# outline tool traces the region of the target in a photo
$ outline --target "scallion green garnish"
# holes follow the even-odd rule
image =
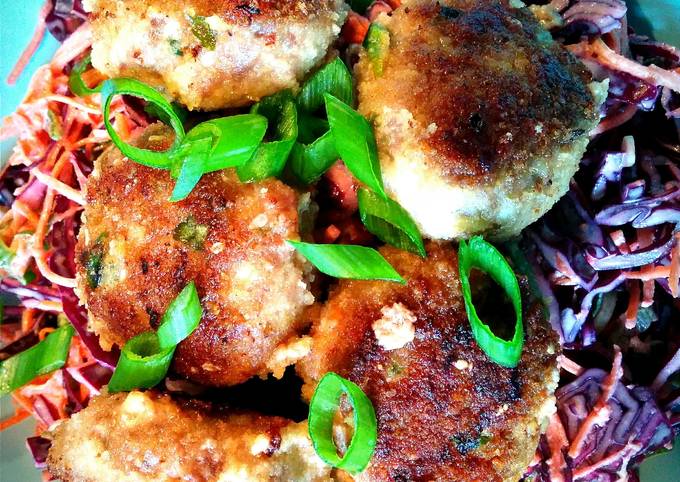
[[[390,40],[390,35],[388,30],[384,27],[377,23],[372,23],[370,26],[364,41],[364,47],[365,49],[375,75],[378,77],[382,75],[385,60],[389,50]]]
[[[236,115],[214,119],[201,123],[185,134],[181,119],[176,108],[171,104],[157,91],[144,83],[131,79],[112,79],[104,82],[102,90],[104,118],[106,127],[114,143],[124,155],[135,162],[154,168],[169,169],[177,181],[171,197],[171,201],[178,201],[186,198],[204,174],[215,171],[244,164],[251,158],[264,137],[267,127],[267,119],[261,115],[253,114]],[[113,96],[119,94],[125,94],[139,97],[154,105],[160,119],[169,122],[175,132],[175,140],[171,148],[163,152],[156,152],[136,147],[126,143],[118,136],[110,122],[110,106]]]
[[[190,215],[186,220],[178,224],[174,231],[174,239],[182,242],[190,246],[195,250],[199,250],[203,249],[205,240],[208,234],[208,225],[198,224],[193,216]]]
[[[388,198],[384,191],[377,146],[372,127],[368,121],[360,114],[344,103],[330,94],[324,95],[330,130],[334,138],[337,151],[347,167],[358,180],[362,182],[377,194],[384,198]]]
[[[269,122],[269,132],[273,140],[261,144],[251,159],[237,168],[237,173],[241,182],[255,182],[271,177],[279,176],[284,168],[294,144],[298,136],[298,124],[297,109],[294,98],[291,92],[286,90],[265,98],[251,108],[251,113],[263,115]]]
[[[172,163],[171,154],[176,151],[184,139],[185,133],[182,123],[172,106],[158,91],[143,83],[133,79],[121,78],[107,80],[102,84],[101,89],[104,122],[107,130],[113,142],[121,151],[126,156],[137,163],[151,167],[169,169]],[[110,121],[110,106],[114,95],[130,95],[141,98],[153,104],[165,114],[175,132],[175,141],[169,150],[162,152],[157,152],[139,148],[124,142],[116,132]]]
[[[293,241],[287,241],[320,271],[330,276],[341,278],[367,280],[380,280],[396,282],[402,284],[406,283],[396,270],[389,264],[379,252],[374,249],[362,246],[352,245],[317,244]]]
[[[472,328],[473,335],[478,344],[491,360],[502,366],[512,368],[518,365],[521,355],[524,336],[522,317],[521,295],[518,282],[515,274],[502,254],[493,246],[479,237],[474,237],[467,242],[461,241],[459,247],[458,259],[461,284],[467,315]],[[516,320],[513,338],[508,341],[496,336],[486,324],[479,319],[472,298],[469,276],[474,267],[488,274],[496,283],[502,287],[511,301],[515,310]]]
[[[32,347],[5,360],[0,363],[0,395],[5,395],[17,389],[30,382],[37,377],[51,372],[60,368],[64,365],[67,359],[74,330],[72,326],[66,325],[49,334],[45,339]]]
[[[335,141],[330,131],[328,131],[311,144],[307,145],[296,143],[293,149],[289,163],[289,167],[291,172],[299,182],[305,185],[311,184],[317,180],[338,160],[339,156],[335,146]]]
[[[297,98],[298,105],[302,111],[312,114],[319,110],[324,104],[324,95],[327,93],[331,94],[338,99],[348,105],[353,105],[354,100],[352,76],[347,67],[341,59],[337,58],[324,66],[309,79],[304,84]]]
[[[91,57],[89,53],[79,62],[75,64],[69,76],[68,84],[71,91],[74,95],[82,97],[85,96],[100,92],[102,88],[102,83],[94,88],[87,87],[82,78],[82,75],[91,64]]]
[[[329,131],[329,125],[327,120],[305,113],[298,113],[298,142],[302,144],[310,144]]]
[[[194,282],[190,282],[170,304],[163,316],[157,332],[159,343],[161,349],[173,348],[189,336],[198,327],[202,314],[202,309],[197,291]]]
[[[205,17],[197,15],[193,16],[188,15],[191,25],[191,30],[194,35],[199,41],[200,45],[208,50],[215,50],[216,46],[216,34],[210,26]]]
[[[155,386],[164,378],[169,368],[177,344],[187,338],[196,328],[200,322],[202,310],[195,286],[191,281],[171,303],[163,316],[162,321],[157,333],[151,332],[143,333],[129,340],[124,346],[118,363],[108,386],[111,393]]]
[[[330,371],[320,380],[310,402],[308,424],[309,434],[316,452],[325,463],[353,474],[363,471],[368,464],[373,454],[377,441],[377,422],[375,412],[371,402],[365,394],[356,384]],[[345,394],[352,407],[354,425],[352,438],[344,455],[340,457],[337,452],[333,437],[333,425],[334,417],[339,408],[342,394]]]
[[[406,250],[425,257],[426,252],[419,229],[409,214],[396,202],[388,198],[382,198],[366,188],[361,188],[358,193],[359,210],[361,219],[366,228],[384,242],[392,245],[400,249]]]

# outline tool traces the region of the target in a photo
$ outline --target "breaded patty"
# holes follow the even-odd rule
[[[466,238],[479,233],[500,239],[512,236],[546,212],[566,191],[588,142],[588,132],[599,122],[598,107],[607,91],[594,95],[587,69],[544,31],[526,8],[511,8],[506,1],[447,0],[443,1],[407,0],[391,15],[382,14],[376,21],[389,31],[390,39],[381,74],[377,75],[367,53],[363,52],[356,68],[360,112],[374,120],[384,180],[388,191],[414,218],[424,235],[433,239]]]
[[[204,312],[200,325],[190,337],[179,345],[173,365],[176,371],[202,384],[229,385],[240,383],[255,375],[265,375],[270,371],[282,372],[282,366],[292,361],[277,349],[289,352],[301,327],[299,316],[304,307],[313,303],[313,297],[307,288],[305,272],[309,267],[285,241],[298,238],[297,194],[278,180],[270,180],[255,184],[241,184],[232,169],[207,174],[183,202],[168,202],[174,183],[168,172],[139,165],[122,156],[113,146],[97,160],[87,184],[87,204],[76,252],[78,292],[89,311],[90,328],[99,335],[103,347],[108,350],[113,343],[121,346],[130,338],[143,332],[157,329],[169,304],[190,281],[195,281]],[[153,125],[136,144],[146,146],[168,141],[168,127]]]
[[[97,69],[110,77],[132,77],[153,85],[191,109],[211,110],[246,105],[283,89],[296,88],[303,77],[326,56],[329,47],[338,35],[348,9],[343,0],[186,0],[176,1],[154,0],[89,0],[84,3],[89,11],[93,34],[92,62]]]
[[[406,286],[376,281],[341,281],[331,294],[312,330],[312,353],[296,365],[305,382],[304,395],[309,398],[318,380],[329,370],[356,382],[373,402],[378,422],[378,439],[376,449],[368,468],[356,478],[361,481],[518,481],[534,455],[543,423],[555,409],[554,392],[558,379],[556,360],[559,343],[538,309],[525,309],[524,320],[526,338],[520,364],[514,369],[504,368],[490,361],[474,341],[466,314],[459,281],[456,253],[452,248],[429,243],[427,259],[389,247],[380,251],[408,282]]]
[[[94,399],[88,407],[57,426],[50,435],[52,446],[49,452],[48,467],[51,474],[65,482],[88,482],[203,481],[242,482],[247,481],[316,482],[331,480],[330,469],[316,455],[308,435],[306,422],[296,423],[282,418],[213,410],[197,402],[177,401],[159,393],[134,391],[112,395],[102,395]]]

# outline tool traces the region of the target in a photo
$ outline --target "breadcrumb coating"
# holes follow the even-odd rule
[[[599,121],[598,108],[607,92],[593,83],[586,68],[544,30],[526,8],[515,8],[505,1],[448,0],[441,2],[407,0],[390,15],[381,14],[376,21],[389,31],[389,47],[383,57],[382,73],[364,50],[355,69],[359,93],[359,110],[374,122],[386,189],[415,219],[424,235],[433,239],[466,238],[479,233],[500,239],[512,236],[545,213],[565,192],[587,145],[589,132]]]
[[[255,375],[266,376],[271,370],[281,374],[285,365],[296,360],[275,354],[278,347],[293,341],[304,327],[299,315],[314,299],[307,287],[306,273],[310,269],[287,243],[287,239],[298,239],[297,193],[277,180],[251,184],[241,184],[232,169],[206,174],[185,201],[173,203],[168,200],[175,184],[168,172],[139,165],[127,159],[115,148],[111,148],[98,159],[87,184],[87,204],[76,250],[78,293],[88,309],[91,329],[99,335],[102,346],[109,350],[113,344],[121,346],[133,336],[157,328],[169,304],[189,281],[195,281],[204,312],[200,325],[191,336],[179,345],[174,360],[174,370],[198,382],[210,385],[235,385]],[[168,129],[157,124],[149,128],[139,141],[139,146],[168,141]]]
[[[312,351],[296,368],[305,381],[304,396],[310,397],[317,383],[326,372],[333,371],[357,383],[372,401],[378,419],[378,439],[375,452],[367,470],[356,477],[357,481],[513,481],[519,480],[534,455],[543,426],[555,408],[554,392],[558,379],[556,359],[559,343],[540,311],[532,307],[525,308],[524,321],[526,335],[521,361],[515,369],[504,368],[490,361],[474,340],[466,314],[459,281],[456,251],[451,247],[429,243],[427,260],[387,246],[380,251],[409,283],[405,286],[379,281],[342,280],[332,292],[312,330]],[[397,306],[400,318],[414,320],[415,336],[399,348],[382,344],[372,326]]]
[[[315,453],[308,435],[306,422],[296,423],[282,418],[215,410],[198,402],[175,400],[158,392],[134,392],[98,396],[86,408],[60,424],[49,435],[53,442],[48,457],[48,469],[53,476],[65,482],[131,482],[164,481],[277,482],[302,481],[316,482],[329,481],[331,468],[322,462]]]
[[[343,0],[278,0],[256,1],[218,0],[186,0],[169,2],[162,0],[91,0],[85,3],[89,11],[93,34],[92,62],[97,69],[110,77],[133,77],[162,90],[169,96],[191,109],[210,110],[247,105],[283,89],[295,89],[307,73],[323,60],[340,31],[348,10]]]

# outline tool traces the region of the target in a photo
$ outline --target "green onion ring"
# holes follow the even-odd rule
[[[374,452],[377,440],[377,422],[375,413],[372,403],[361,389],[354,383],[330,371],[320,380],[310,402],[308,424],[309,434],[316,452],[325,463],[353,474],[363,471],[369,462]],[[339,457],[333,439],[333,421],[340,402],[342,393],[346,394],[353,409],[354,433],[347,449],[343,457]]]
[[[513,368],[517,366],[521,357],[524,337],[522,315],[521,294],[516,275],[502,254],[493,246],[479,237],[474,237],[467,242],[461,240],[458,257],[460,278],[467,315],[472,328],[473,335],[478,344],[491,360],[504,367]],[[472,268],[477,268],[486,273],[498,284],[503,288],[513,304],[516,316],[516,320],[513,338],[509,341],[497,337],[486,324],[479,319],[472,298],[469,276]]]
[[[45,339],[28,349],[0,362],[0,395],[5,395],[23,386],[39,376],[46,374],[63,367],[67,359],[74,330],[72,326],[66,325],[49,334]]]
[[[147,332],[138,335],[127,341],[121,352],[120,358],[107,389],[112,393],[140,388],[151,388],[163,380],[170,366],[175,351],[176,345],[188,337],[196,328],[200,322],[202,311],[195,284],[191,281],[170,304],[163,316],[161,325],[157,333]]]
[[[103,115],[106,128],[113,142],[126,157],[140,164],[151,167],[169,169],[172,163],[172,154],[184,140],[185,132],[182,123],[171,104],[157,91],[151,87],[137,80],[124,78],[106,80],[101,86],[101,92],[103,103]],[[166,115],[175,133],[175,141],[168,151],[157,152],[139,148],[125,143],[115,131],[110,121],[110,105],[114,95],[130,95],[141,98],[155,105]]]
[[[427,254],[418,227],[406,210],[393,200],[382,198],[366,188],[361,188],[358,192],[358,198],[360,217],[366,228],[384,242],[392,245],[400,249],[410,251],[423,257]]]
[[[87,87],[82,78],[82,74],[87,70],[87,67],[91,65],[91,55],[88,53],[81,61],[75,64],[69,76],[68,85],[72,93],[77,96],[82,97],[100,92],[103,84],[100,84],[94,88]]]

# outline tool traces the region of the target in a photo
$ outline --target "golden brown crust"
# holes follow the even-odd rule
[[[356,382],[372,400],[378,419],[378,444],[369,468],[358,480],[402,480],[493,481],[518,480],[533,456],[537,444],[544,403],[550,406],[555,385],[557,340],[537,310],[529,309],[525,312],[526,341],[521,362],[516,369],[502,368],[489,360],[472,338],[460,290],[455,250],[441,245],[429,244],[427,260],[392,248],[384,248],[380,251],[408,282],[407,287],[381,282],[341,281],[322,311],[321,319],[313,328],[313,346],[311,355],[298,364],[298,370],[306,382],[305,393],[307,397],[324,372],[333,371]],[[414,340],[403,347],[388,351],[380,346],[371,325],[385,314],[381,309],[400,303],[416,317]]]
[[[122,345],[133,336],[158,328],[161,317],[171,301],[189,281],[195,281],[204,311],[203,319],[195,332],[177,348],[174,366],[177,371],[202,383],[217,385],[232,385],[258,374],[267,375],[266,363],[277,346],[294,337],[301,327],[298,317],[304,306],[312,301],[303,279],[303,266],[285,239],[297,239],[297,196],[292,189],[275,180],[254,184],[241,184],[232,171],[222,171],[206,175],[186,200],[176,203],[168,202],[174,183],[167,172],[142,166],[126,159],[114,147],[96,162],[95,171],[88,181],[85,221],[77,247],[79,291],[89,310],[92,328],[100,334],[103,346]],[[207,230],[204,240],[196,245],[181,240],[177,227],[188,221]],[[88,279],[88,259],[101,253],[100,281],[94,286]],[[144,137],[154,136],[153,126]],[[160,129],[161,139],[168,133]]]
[[[330,470],[315,454],[307,435],[306,423],[297,424],[282,418],[214,409],[206,404],[179,400],[152,391],[99,395],[86,408],[58,426],[49,434],[52,444],[48,458],[48,468],[52,475],[66,482],[133,482],[187,480],[198,481],[233,480],[251,481],[330,480]]]
[[[90,18],[93,36],[92,61],[95,68],[111,77],[132,77],[148,83],[191,109],[214,110],[248,105],[284,89],[296,89],[307,73],[321,62],[339,33],[348,9],[342,0],[250,1],[224,0],[169,1],[161,0],[91,0],[86,4],[91,11]]]
[[[412,0],[406,2],[390,17],[382,16],[378,21],[386,25],[391,34],[391,42],[382,76],[376,78],[365,55],[358,69],[360,101],[365,114],[376,114],[385,106],[395,110],[406,109],[423,128],[431,127],[433,132],[422,141],[431,166],[449,179],[469,185],[481,185],[495,179],[501,173],[523,175],[535,158],[550,157],[555,150],[587,132],[597,119],[596,105],[588,86],[590,75],[586,68],[543,30],[528,10],[509,7],[507,1],[448,0],[443,2]],[[374,98],[380,98],[380,105],[371,105]]]

